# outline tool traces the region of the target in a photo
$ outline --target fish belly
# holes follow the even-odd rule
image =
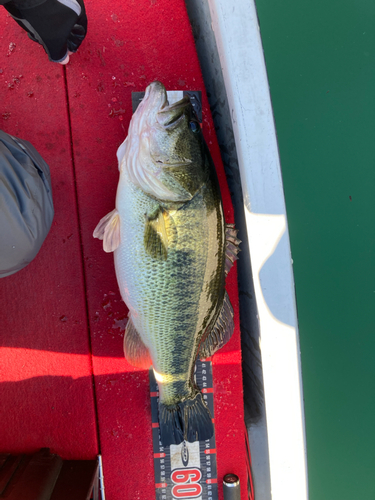
[[[149,351],[156,377],[159,383],[160,400],[169,405],[190,397],[194,390],[192,376],[200,342],[208,326],[221,306],[223,298],[223,287],[224,223],[220,204],[213,203],[209,188],[205,186],[191,201],[179,207],[169,210],[165,207],[172,219],[173,234],[168,240],[168,251],[166,260],[160,260],[150,255],[145,249],[144,238],[146,217],[157,209],[158,201],[150,197],[130,182],[120,179],[116,203],[120,215],[121,243],[114,253],[116,274],[122,297],[129,309],[133,323],[143,342]]]

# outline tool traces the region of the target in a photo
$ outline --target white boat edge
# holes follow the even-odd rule
[[[308,500],[308,478],[302,379],[299,338],[292,262],[280,162],[270,94],[255,3],[251,0],[243,0],[233,3],[222,0],[208,0],[209,7],[230,110],[239,164],[254,285],[259,317],[269,459],[272,500]]]

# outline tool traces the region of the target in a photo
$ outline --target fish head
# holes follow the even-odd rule
[[[205,159],[204,142],[199,123],[196,117],[189,97],[185,97],[179,101],[170,105],[167,98],[167,93],[164,85],[159,82],[153,82],[147,87],[144,98],[133,115],[129,128],[128,136],[118,152],[120,167],[120,171],[125,170],[133,183],[158,200],[176,202],[185,202],[191,199],[205,181],[206,175],[204,165]]]

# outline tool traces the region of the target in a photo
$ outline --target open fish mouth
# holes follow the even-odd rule
[[[183,117],[186,107],[190,104],[190,100],[188,96],[184,96],[181,100],[170,105],[169,105],[167,100],[163,107],[160,110],[157,115],[157,119],[160,125],[166,128],[169,128],[178,124],[178,123]]]
[[[177,125],[182,118],[186,107],[190,104],[190,100],[188,96],[184,96],[181,100],[172,104],[169,104],[166,90],[163,84],[157,81],[155,81],[148,86],[146,90],[144,100],[148,102],[148,107],[156,109],[156,118],[158,123],[165,128],[169,128]]]

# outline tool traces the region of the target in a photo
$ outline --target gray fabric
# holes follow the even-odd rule
[[[0,278],[13,274],[23,268],[32,261],[39,251],[50,229],[54,214],[49,167],[32,145],[28,142],[11,136],[0,130]]]

